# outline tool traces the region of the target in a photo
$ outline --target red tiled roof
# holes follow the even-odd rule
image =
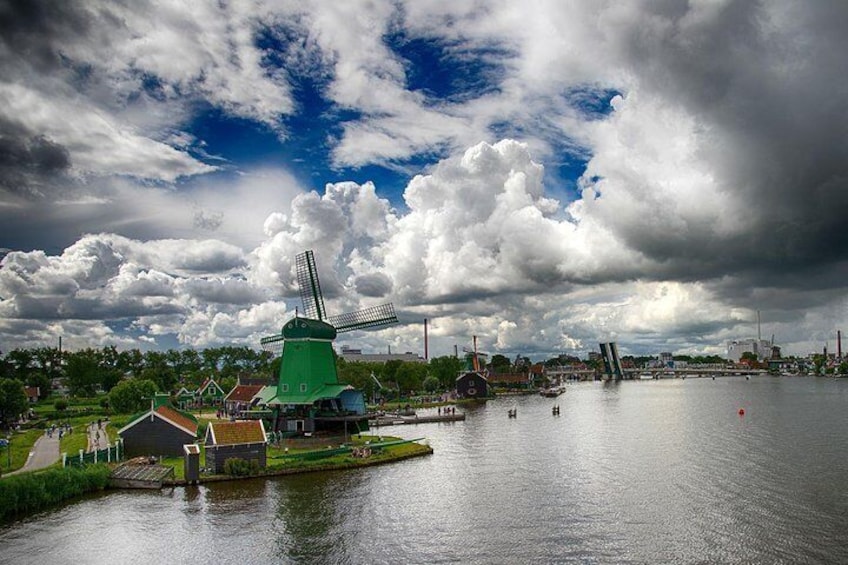
[[[249,402],[253,397],[256,394],[265,386],[263,385],[236,385],[225,398],[226,401]]]
[[[197,422],[186,415],[166,405],[161,405],[156,410],[157,413],[165,419],[174,424],[188,430],[195,434],[197,433],[198,426]]]
[[[264,433],[261,421],[257,420],[249,420],[245,421],[225,422],[210,422],[209,427],[215,445],[230,445],[250,443],[264,443],[266,439]]]
[[[40,388],[38,387],[28,386],[29,387],[25,387],[25,392],[27,397],[30,398],[37,398],[40,394]]]

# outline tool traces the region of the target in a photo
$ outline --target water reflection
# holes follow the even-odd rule
[[[538,562],[633,563],[848,562],[848,456],[848,380],[751,378],[699,379],[574,384],[556,400],[535,396],[502,398],[468,409],[465,422],[388,428],[384,432],[409,438],[427,436],[436,451],[432,456],[362,470],[213,484],[158,493],[124,492],[98,496],[0,529],[0,563],[145,563],[149,561],[239,563],[516,563]],[[561,406],[560,417],[551,414],[553,404]],[[507,418],[509,409],[518,409],[518,418]]]

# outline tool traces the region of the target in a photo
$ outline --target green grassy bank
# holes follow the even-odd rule
[[[0,483],[0,521],[4,522],[31,513],[49,508],[86,493],[102,490],[107,487],[110,470],[106,465],[91,465],[84,468],[52,468],[42,471],[5,477]]]

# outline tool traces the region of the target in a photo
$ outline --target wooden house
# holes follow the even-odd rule
[[[205,454],[206,458],[206,468],[219,474],[224,472],[224,465],[227,459],[241,459],[247,461],[255,461],[261,469],[266,467],[266,437],[264,425],[262,420],[245,420],[243,421],[230,421],[210,422],[207,429]]]
[[[256,401],[255,396],[266,386],[262,384],[237,384],[227,395],[224,399],[224,406],[227,414],[236,414],[241,411],[248,410]]]
[[[455,383],[457,398],[483,398],[487,397],[489,393],[488,388],[488,380],[480,371],[468,371],[458,376]]]
[[[183,386],[180,390],[175,393],[174,397],[176,404],[182,409],[187,410],[195,405],[196,395],[196,391],[190,390]]]
[[[197,420],[192,415],[174,408],[167,403],[167,396],[163,398],[157,395],[150,410],[135,418],[117,432],[123,441],[124,450],[127,457],[143,456],[180,456],[184,454],[183,445],[193,443],[196,439],[198,427]]]
[[[25,389],[25,393],[27,397],[29,403],[33,404],[38,402],[40,394],[40,387],[28,386]]]
[[[527,374],[521,373],[503,373],[501,374],[489,374],[488,380],[491,387],[496,387],[514,389],[529,389],[533,387],[533,382]]]
[[[212,377],[208,377],[196,391],[196,397],[202,405],[218,405],[222,404],[226,393],[217,383]]]

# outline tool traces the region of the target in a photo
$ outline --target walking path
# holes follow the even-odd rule
[[[27,461],[23,467],[6,475],[12,475],[24,472],[32,471],[48,467],[60,460],[60,451],[58,433],[54,433],[51,437],[47,435],[43,435],[37,440],[29,454]]]

